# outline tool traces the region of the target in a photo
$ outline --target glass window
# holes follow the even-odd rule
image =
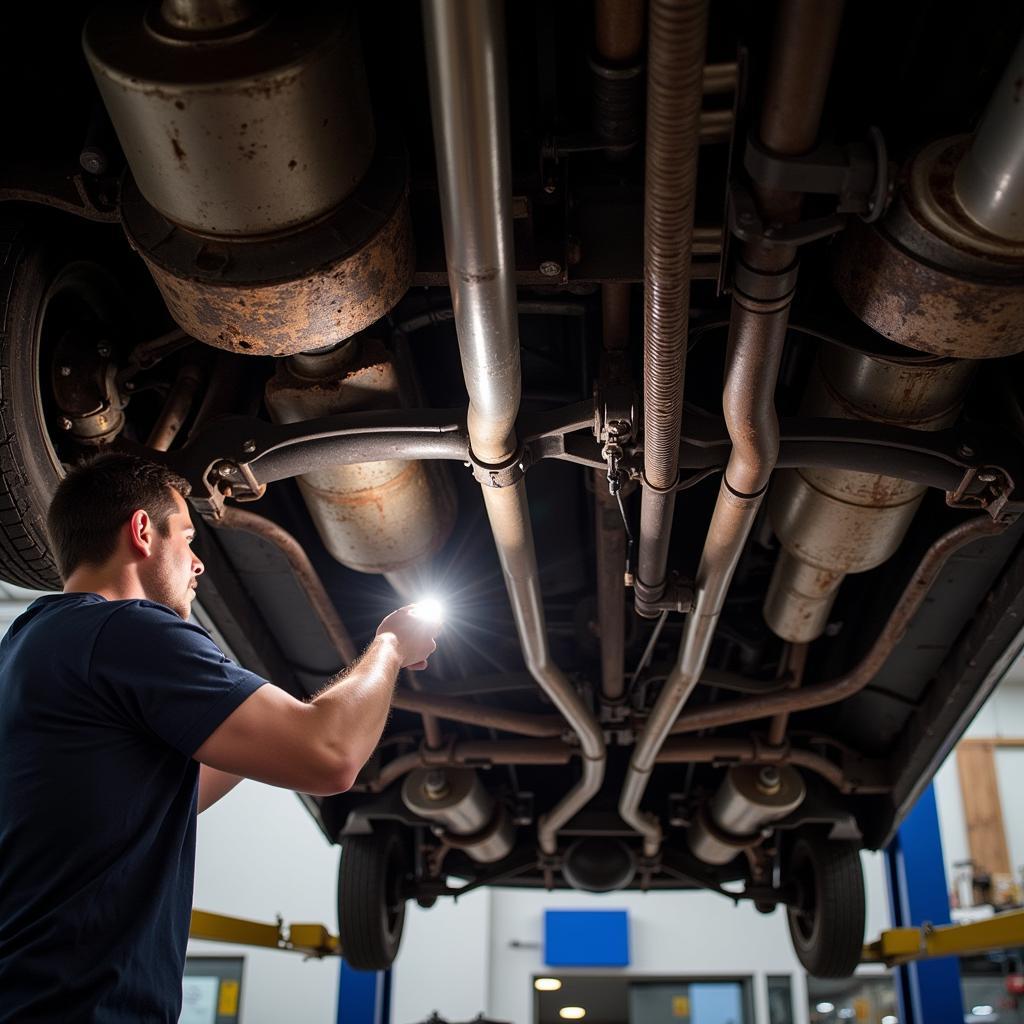
[[[652,979],[638,980],[623,976],[576,975],[554,972],[533,979],[535,999],[535,1021],[539,1024],[562,1024],[566,1021],[599,1024],[753,1024],[749,980]]]
[[[789,976],[769,976],[767,981],[769,1024],[794,1024],[791,980]]]
[[[894,1024],[900,1024],[896,992],[891,975],[887,974],[871,975],[856,975],[852,978],[839,980],[807,979],[809,1020],[813,1024]]]

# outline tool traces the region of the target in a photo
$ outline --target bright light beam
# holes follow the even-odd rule
[[[412,614],[417,617],[439,625],[444,621],[444,604],[436,596],[427,596],[416,602],[412,608]]]

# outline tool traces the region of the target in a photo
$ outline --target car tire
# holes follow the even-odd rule
[[[46,509],[65,470],[46,423],[56,417],[40,387],[50,312],[60,306],[62,318],[91,317],[104,324],[114,322],[125,305],[121,289],[110,272],[95,260],[95,253],[105,251],[109,237],[100,227],[29,213],[14,207],[0,215],[0,579],[29,589],[56,590],[62,585],[45,526]]]
[[[339,933],[342,955],[353,968],[364,970],[384,970],[391,966],[398,952],[404,924],[406,904],[405,887],[408,860],[400,831],[392,827],[384,827],[370,835],[348,837],[343,841],[339,872],[338,895]]]
[[[865,925],[865,904],[863,872],[858,845],[853,843],[829,841],[822,833],[808,833],[796,837],[787,860],[786,881],[796,891],[796,902],[788,906],[787,915],[793,948],[802,965],[811,975],[822,978],[844,978],[851,975],[861,959]]]

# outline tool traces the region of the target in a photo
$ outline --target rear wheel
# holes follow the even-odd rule
[[[129,305],[114,275],[94,258],[109,247],[110,229],[29,214],[12,207],[0,220],[0,578],[20,586],[45,590],[60,589],[61,582],[45,528],[45,512],[63,472],[60,445],[61,416],[53,401],[51,382],[58,348],[78,338],[103,339],[114,345],[121,334],[118,324]]]
[[[339,931],[342,954],[352,967],[365,970],[382,970],[390,967],[398,952],[405,919],[408,860],[400,829],[384,827],[370,835],[348,837],[343,842],[339,874],[338,897]]]
[[[810,974],[823,978],[841,978],[850,976],[861,959],[865,925],[865,904],[863,874],[859,849],[855,843],[830,841],[821,833],[808,833],[797,837],[789,854],[786,882],[795,889],[796,901],[787,908],[789,928],[794,949],[800,962]]]

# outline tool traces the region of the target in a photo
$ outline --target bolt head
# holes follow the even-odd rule
[[[766,765],[759,770],[758,777],[758,784],[759,788],[766,792],[773,792],[777,790],[781,784],[781,776],[777,767],[773,765]]]
[[[253,454],[256,450],[256,442],[251,439],[243,441],[242,449],[245,454]]]
[[[550,277],[558,277],[561,273],[561,266],[557,261],[547,260],[540,263],[539,270],[542,275]]]
[[[216,474],[221,478],[227,478],[231,476],[233,472],[233,467],[228,462],[223,462],[216,467]]]
[[[61,377],[70,377],[72,373],[72,370],[70,366],[63,365],[59,367],[59,373]]]
[[[60,430],[69,431],[72,429],[73,424],[71,420],[67,417],[61,417],[59,421]]]
[[[958,449],[958,454],[964,458],[969,458],[974,456],[975,452],[971,446],[963,442]]]
[[[111,353],[111,346],[105,342],[102,342],[97,345],[97,353],[102,357],[108,357]]]
[[[123,389],[127,392],[131,392],[135,390],[136,386],[134,382],[129,380],[124,382]]]
[[[449,793],[450,787],[445,772],[441,770],[432,770],[426,776],[424,782],[424,791],[426,796],[431,799],[436,800],[441,799]]]

